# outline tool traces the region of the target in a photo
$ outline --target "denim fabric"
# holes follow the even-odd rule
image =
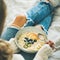
[[[44,20],[45,16],[46,17],[52,12],[53,8],[49,3],[43,2],[39,2],[38,4],[26,12],[26,15],[27,21],[31,21],[27,23],[26,22],[26,26],[30,26],[35,25]],[[46,22],[45,20],[44,22]]]
[[[38,3],[38,4],[26,12],[27,14],[26,13],[27,17],[25,18],[29,19],[26,21],[28,21],[26,25],[27,26],[32,26],[38,24],[40,24],[44,26],[47,31],[49,26],[50,26],[51,20],[51,16],[47,16],[52,12],[53,8],[49,3],[41,2]],[[9,28],[11,27],[8,28],[2,33],[1,38],[3,38],[7,40],[8,40],[13,37],[14,37],[18,30],[13,28]],[[49,23],[48,21],[49,19]]]
[[[15,37],[16,33],[17,33],[18,29],[13,28],[9,27],[7,28],[3,31],[3,32],[1,36],[1,38],[5,40],[9,40],[11,38]]]
[[[33,20],[31,19],[27,19],[27,21],[25,25],[23,26],[25,27],[30,26],[34,26],[35,25]]]
[[[39,21],[39,25],[42,25],[44,29],[48,30],[52,22],[52,14],[48,16],[45,18],[45,19],[40,22]]]
[[[20,54],[26,59],[24,60],[33,60],[34,56],[35,58],[36,53],[28,53],[21,51],[20,50]]]

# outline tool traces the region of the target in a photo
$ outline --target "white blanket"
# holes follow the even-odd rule
[[[7,4],[7,17],[6,17],[6,25],[12,21],[13,21],[16,15],[16,16],[19,15],[20,13],[23,13],[26,12],[28,9],[31,8],[34,4],[37,3],[39,0],[5,0],[6,3]],[[56,46],[59,46],[60,45],[60,41],[59,40],[60,40],[60,12],[59,11],[60,11],[60,8],[56,10],[56,13],[53,19],[53,22],[50,28],[49,28],[49,31],[48,31],[48,38],[49,40],[53,40],[54,42],[57,42],[56,44]],[[58,51],[54,53],[51,58],[49,58],[49,60],[60,60],[60,51]],[[58,42],[57,41],[58,41]]]
[[[55,10],[55,14],[53,18],[53,21],[50,28],[49,27],[48,35],[48,39],[54,41],[57,47],[60,46],[60,7]],[[49,60],[60,60],[60,50],[56,52],[55,52]]]

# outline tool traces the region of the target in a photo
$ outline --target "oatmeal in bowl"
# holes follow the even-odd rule
[[[17,32],[16,36],[14,37],[16,38],[15,42],[18,47],[22,50],[29,53],[33,53],[36,52],[46,43],[47,39],[46,33],[42,30],[38,29],[34,27],[26,27]]]

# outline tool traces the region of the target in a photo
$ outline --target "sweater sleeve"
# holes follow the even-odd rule
[[[34,59],[32,60],[48,60],[48,57],[51,56],[51,55],[53,51],[51,47],[47,44],[45,44],[37,53]]]
[[[20,52],[20,50],[16,44],[15,42],[15,38],[11,38],[9,41],[10,45],[11,43],[11,48],[13,49],[14,53],[16,53]]]

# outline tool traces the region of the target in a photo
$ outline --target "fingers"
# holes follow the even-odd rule
[[[53,42],[49,40],[49,41],[45,43],[50,45],[49,46],[53,49],[56,48],[54,46],[54,42]]]

